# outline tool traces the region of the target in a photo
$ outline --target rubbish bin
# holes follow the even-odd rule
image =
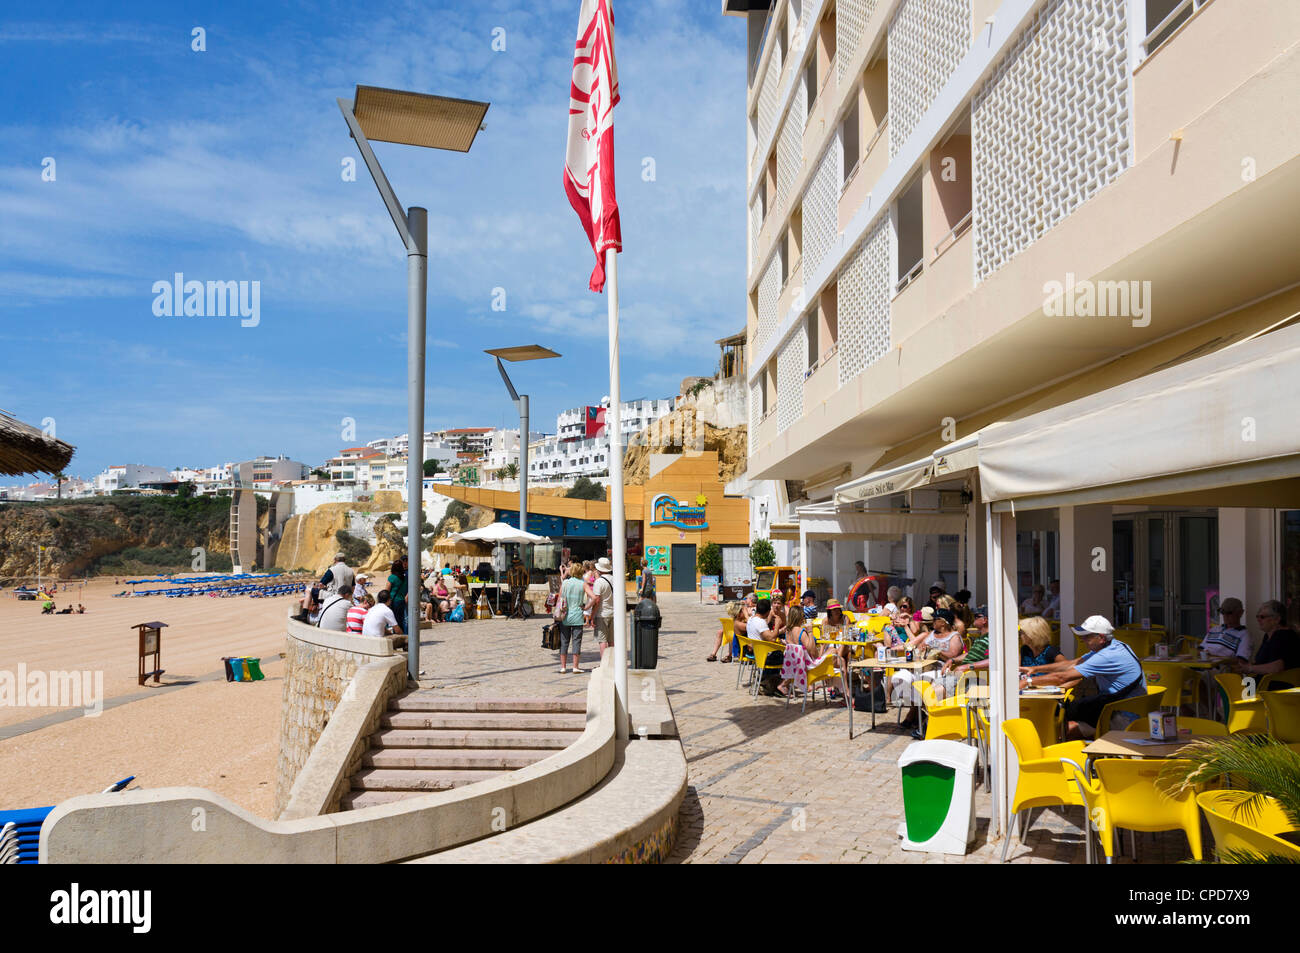
[[[975,837],[974,790],[973,777],[978,754],[975,748],[950,739],[912,742],[897,761],[901,770],[904,806],[904,819],[899,828],[903,850],[925,851],[964,855]]]
[[[657,654],[658,636],[661,623],[661,615],[655,601],[643,598],[632,612],[632,667],[636,669],[652,669],[657,667]]]

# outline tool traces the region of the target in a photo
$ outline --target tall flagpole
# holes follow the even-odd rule
[[[611,247],[605,250],[606,293],[608,306],[609,346],[610,406],[606,416],[606,427],[609,438],[609,489],[612,547],[614,616],[613,621],[614,651],[614,674],[616,693],[616,738],[626,740],[629,736],[628,713],[628,651],[626,617],[626,545],[623,466],[620,413],[621,409],[617,261],[617,252]]]

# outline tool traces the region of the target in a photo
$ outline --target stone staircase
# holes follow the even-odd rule
[[[431,792],[441,791],[497,777],[547,758],[576,741],[586,726],[586,695],[569,698],[498,699],[439,696],[434,692],[414,691],[392,700],[363,758],[361,769],[352,778],[352,791],[341,800],[341,811],[387,803]]]

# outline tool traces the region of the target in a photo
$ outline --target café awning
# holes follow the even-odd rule
[[[915,489],[955,477],[978,465],[978,433],[945,445],[933,452],[910,462],[875,471],[835,487],[834,499],[837,504],[849,504]]]
[[[999,511],[1100,503],[1138,503],[1162,505],[1300,507],[1300,428],[1295,419],[1300,403],[1300,329],[1299,325],[1268,333],[1217,352],[1019,420],[999,422],[983,428],[978,435],[978,462],[982,497]]]

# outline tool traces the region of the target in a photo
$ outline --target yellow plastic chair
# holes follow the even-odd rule
[[[1179,796],[1171,796],[1158,788],[1156,782],[1168,759],[1103,758],[1094,763],[1095,779],[1088,779],[1076,761],[1064,765],[1085,802],[1088,820],[1097,831],[1107,864],[1113,863],[1116,832],[1122,829],[1147,832],[1181,830],[1186,834],[1193,859],[1202,860],[1200,816],[1194,792],[1190,790]]]
[[[1266,709],[1269,732],[1277,739],[1286,744],[1300,743],[1300,691],[1266,691],[1261,694]]]
[[[1274,855],[1300,861],[1300,847],[1277,835],[1294,831],[1278,801],[1268,796],[1263,796],[1261,810],[1249,818],[1237,807],[1246,793],[1226,789],[1201,792],[1196,799],[1209,824],[1217,852],[1232,850],[1253,853],[1262,856]]]
[[[1159,686],[1165,688],[1165,693],[1161,704],[1168,707],[1184,704],[1195,706],[1198,697],[1197,688],[1199,682],[1188,668],[1170,662],[1142,662],[1142,667],[1148,686]]]
[[[1165,690],[1163,686],[1158,687],[1147,685],[1147,696],[1136,696],[1132,698],[1119,700],[1109,703],[1102,708],[1096,728],[1096,737],[1100,737],[1110,730],[1113,716],[1121,712],[1128,712],[1136,715],[1139,722],[1144,716],[1161,707]]]
[[[828,683],[833,680],[839,682],[841,673],[834,667],[834,653],[828,653],[809,668],[806,674],[806,688],[801,707],[801,713],[806,711],[806,703],[808,696],[814,694],[818,684],[822,687],[825,702],[829,705],[829,696],[827,690]],[[786,703],[788,707],[792,692],[786,695]]]
[[[1128,645],[1140,659],[1152,654],[1152,646],[1162,637],[1163,633],[1152,630],[1132,629],[1119,629],[1114,632],[1114,638]]]
[[[949,739],[956,740],[964,740],[968,739],[966,710],[964,704],[956,704],[956,699],[938,700],[933,683],[927,680],[917,680],[912,683],[912,687],[919,696],[926,715],[926,723],[925,740]]]
[[[1015,749],[1018,762],[1018,777],[1011,810],[1017,821],[1021,812],[1037,807],[1054,806],[1077,806],[1085,804],[1076,787],[1070,785],[1061,759],[1083,761],[1084,741],[1074,741],[1045,747],[1041,745],[1035,726],[1028,718],[1017,718],[1002,722],[1002,730]],[[1027,820],[1017,837],[1023,845],[1031,821]],[[1008,830],[1000,859],[1005,862],[1010,839]]]
[[[1300,667],[1263,676],[1260,682],[1259,692],[1272,690],[1273,683],[1281,683],[1281,686],[1300,688]]]
[[[768,658],[773,652],[784,649],[784,643],[776,643],[760,640],[741,637],[742,651],[748,645],[753,654],[755,675],[753,682],[752,694],[757,695],[764,673],[773,670],[779,671],[779,667],[775,665],[768,666]]]
[[[1222,722],[1196,717],[1178,715],[1177,724],[1180,731],[1187,730],[1196,735],[1225,736],[1229,733],[1227,728]],[[1149,733],[1149,725],[1145,720],[1139,719],[1125,729],[1126,733],[1145,734]]]
[[[1227,712],[1227,726],[1230,733],[1246,732],[1266,733],[1268,729],[1267,712],[1258,692],[1251,698],[1244,698],[1244,683],[1241,675],[1233,673],[1217,673],[1214,678],[1220,688]]]
[[[1060,732],[1062,706],[1058,697],[1050,696],[1022,696],[1019,700],[1020,716],[1029,720],[1033,723],[1041,744],[1046,747],[1059,743],[1061,739]]]

